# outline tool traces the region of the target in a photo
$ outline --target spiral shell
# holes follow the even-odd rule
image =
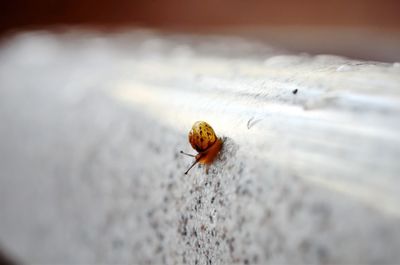
[[[188,137],[191,145],[194,149],[200,153],[205,151],[209,148],[216,142],[217,138],[217,137],[212,127],[207,123],[203,121],[198,121],[193,124],[192,128],[189,133]]]

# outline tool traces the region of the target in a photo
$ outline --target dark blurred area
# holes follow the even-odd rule
[[[275,46],[295,52],[305,52],[313,54],[327,53],[341,55],[359,59],[393,62],[400,60],[400,0],[349,0],[323,1],[315,0],[295,1],[291,0],[271,1],[253,0],[249,1],[237,0],[207,0],[203,1],[161,0],[138,0],[134,1],[122,0],[112,1],[96,0],[40,0],[36,1],[16,0],[1,1],[0,35],[6,36],[10,33],[21,30],[51,28],[61,28],[73,26],[94,28],[105,30],[116,30],[137,27],[160,29],[166,31],[179,31],[195,33],[237,35],[252,39],[261,40]]]
[[[14,259],[9,256],[9,254],[6,254],[2,248],[0,248],[0,265],[14,265],[18,264]]]
[[[56,24],[84,24],[105,26],[138,25],[168,28],[172,27],[187,28],[196,28],[230,26],[278,26],[287,25],[330,26],[346,26],[400,29],[400,0],[346,0],[324,1],[315,0],[295,1],[291,0],[273,1],[252,0],[248,1],[238,0],[215,0],[193,1],[171,0],[167,1],[159,0],[138,0],[134,1],[124,0],[110,1],[98,0],[40,0],[36,1],[16,0],[1,1],[2,15],[0,19],[2,31],[18,27],[33,26],[44,26]]]

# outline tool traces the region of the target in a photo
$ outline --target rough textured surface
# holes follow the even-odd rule
[[[315,264],[350,263],[391,264],[400,262],[400,208],[400,163],[400,65],[355,61],[333,56],[288,55],[268,47],[231,38],[160,35],[138,31],[111,35],[86,32],[59,34],[36,32],[18,35],[2,44],[0,51],[0,245],[21,260],[30,263],[232,264],[300,263]],[[179,149],[192,153],[186,134],[195,120],[207,120],[218,134],[225,137],[223,153],[207,175],[201,167],[194,168],[188,176],[182,175],[192,160],[179,154]]]

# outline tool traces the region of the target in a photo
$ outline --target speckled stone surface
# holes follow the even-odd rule
[[[400,192],[398,157],[400,153],[400,68],[395,64],[355,61],[333,56],[288,55],[267,47],[234,39],[188,36],[167,36],[144,32],[105,35],[91,32],[77,32],[61,34],[35,32],[15,36],[0,47],[0,246],[13,256],[26,263],[89,264],[388,264],[400,263]],[[183,174],[192,161],[190,157],[180,156],[179,151],[192,152],[186,136],[193,122],[200,119],[208,121],[224,142],[222,153],[207,174],[201,166],[194,167],[187,176]]]

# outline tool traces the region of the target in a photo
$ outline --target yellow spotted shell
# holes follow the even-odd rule
[[[199,152],[203,152],[207,150],[209,148],[216,142],[217,138],[217,137],[214,131],[211,126],[207,123],[203,121],[198,121],[193,124],[188,136],[189,140],[189,141],[192,147]]]

